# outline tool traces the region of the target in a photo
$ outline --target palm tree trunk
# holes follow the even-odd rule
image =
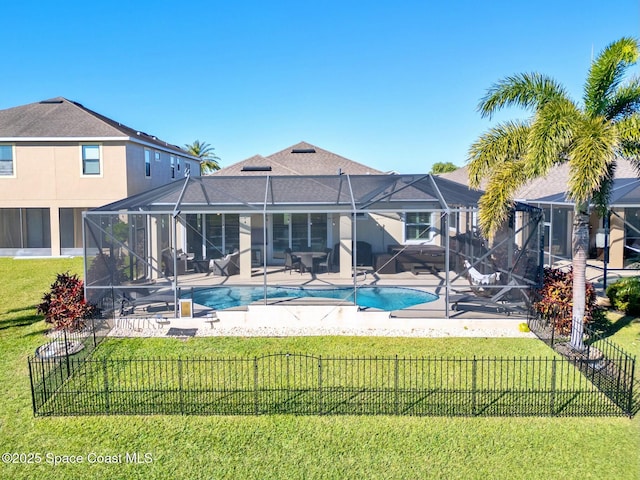
[[[574,214],[572,249],[573,279],[573,305],[572,318],[571,339],[570,343],[572,348],[581,351],[584,349],[583,337],[585,312],[586,306],[586,268],[587,254],[589,246],[589,225],[588,204],[576,204]]]

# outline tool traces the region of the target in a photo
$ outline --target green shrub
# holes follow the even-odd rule
[[[571,332],[573,304],[573,270],[565,271],[559,269],[545,268],[543,286],[537,293],[537,297],[533,305],[534,309],[541,317],[554,323],[557,332],[567,335]],[[590,282],[586,282],[586,299],[584,324],[600,324],[604,316],[604,312],[597,306],[595,288]]]
[[[611,303],[612,307],[628,315],[640,315],[640,277],[629,277],[623,278],[608,286],[606,293]]]

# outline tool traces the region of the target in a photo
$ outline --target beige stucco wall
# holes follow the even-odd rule
[[[55,146],[39,144],[17,144],[14,149],[14,177],[0,177],[0,206],[8,208],[17,207],[95,207],[122,198],[127,194],[124,171],[125,165],[125,143],[111,144],[101,143],[101,175],[82,176],[81,144],[77,142],[60,143]]]
[[[71,142],[58,141],[54,144],[42,142],[14,142],[14,175],[10,177],[0,176],[0,208],[50,208],[51,255],[60,255],[60,233],[59,208],[88,209],[104,205],[173,181],[171,177],[170,154],[148,146],[152,159],[151,177],[145,177],[144,145],[120,140],[119,141]],[[100,145],[100,175],[82,175],[82,148],[83,144]],[[181,171],[176,168],[175,179],[184,178],[184,167],[190,164],[192,175],[199,176],[198,162],[181,157]],[[155,160],[155,151],[160,152],[160,161]]]
[[[356,222],[357,232],[357,239],[368,242],[372,245],[372,252],[377,253],[386,252],[389,245],[393,245],[402,244],[404,224],[396,214],[385,215],[369,213],[370,221],[364,221],[360,220]]]
[[[190,166],[191,176],[199,176],[199,165],[197,162],[180,157],[180,168],[178,171],[178,165],[177,156],[173,154],[139,144],[132,143],[128,143],[126,147],[126,166],[128,174],[126,180],[127,195],[130,196],[177,180],[184,179],[185,175],[185,167]],[[146,178],[145,174],[145,148],[151,152],[151,176]],[[171,172],[171,157],[174,157],[174,161],[175,169],[173,178]],[[156,162],[155,155],[155,151],[160,154],[160,160]]]

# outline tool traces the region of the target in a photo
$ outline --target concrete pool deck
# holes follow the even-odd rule
[[[360,310],[357,306],[336,304],[320,305],[306,305],[302,303],[293,302],[283,305],[250,305],[246,308],[235,310],[226,310],[189,318],[147,317],[143,318],[125,317],[115,319],[115,324],[109,335],[129,337],[166,336],[170,328],[196,329],[196,336],[316,336],[322,335],[418,337],[494,337],[535,338],[531,332],[520,332],[519,325],[525,321],[520,317],[513,318],[496,316],[483,318],[427,318],[420,316],[395,316],[389,312]]]

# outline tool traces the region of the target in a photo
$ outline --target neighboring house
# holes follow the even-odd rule
[[[146,133],[128,127],[95,112],[78,103],[60,97],[0,111],[0,256],[19,255],[82,255],[82,212],[95,207],[157,187],[183,177],[189,172],[196,177],[200,175],[199,160],[178,146],[172,145]]]
[[[386,173],[381,171],[348,159],[326,150],[305,142],[301,142],[266,157],[256,155],[221,169],[212,174],[217,176],[278,175],[326,175],[347,174],[351,175],[368,174],[381,174]]]
[[[561,164],[553,168],[545,177],[534,180],[520,189],[515,196],[516,200],[535,205],[543,209],[545,216],[545,263],[551,265],[558,261],[571,259],[572,253],[571,242],[574,204],[566,197],[566,186],[569,175],[568,164]],[[606,243],[609,247],[609,267],[618,269],[625,268],[640,261],[640,181],[638,173],[628,161],[619,158],[617,165],[609,208],[610,214],[610,233]],[[590,258],[604,260],[605,228],[603,220],[595,210],[591,212],[590,225]],[[454,171],[440,176],[468,186],[468,171],[466,166]]]

